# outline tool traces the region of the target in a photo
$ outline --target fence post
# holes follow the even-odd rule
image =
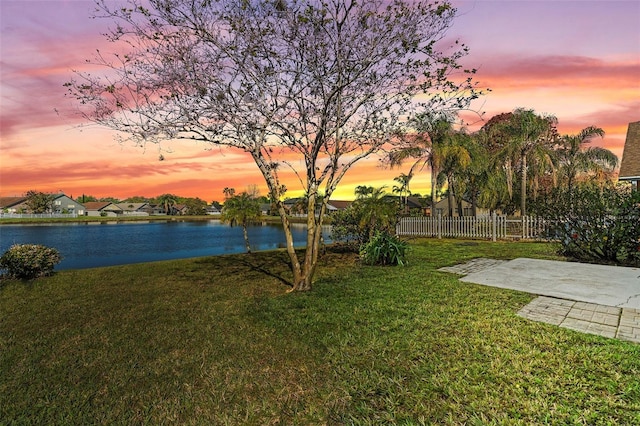
[[[495,242],[496,242],[497,238],[497,220],[496,213],[494,212],[492,212],[492,241]]]
[[[442,217],[441,213],[438,213],[437,228],[437,238],[440,239],[441,239],[442,218]]]

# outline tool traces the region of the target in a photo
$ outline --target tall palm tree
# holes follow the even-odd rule
[[[580,174],[586,173],[587,174],[592,173],[597,176],[601,176],[611,172],[618,166],[618,160],[617,156],[607,149],[599,147],[586,147],[586,145],[591,143],[595,137],[604,137],[605,131],[598,127],[592,126],[583,129],[576,135],[565,135],[561,137],[559,146],[556,150],[556,154],[558,159],[558,167],[561,180],[561,185],[566,185],[569,194],[572,193],[576,180]]]
[[[157,199],[158,204],[162,206],[164,211],[166,215],[172,215],[174,206],[177,204],[177,197],[172,194],[161,194]]]
[[[462,177],[467,168],[471,165],[472,161],[471,156],[468,149],[468,145],[470,137],[462,131],[451,133],[442,149],[442,169],[441,173],[446,177],[449,209],[449,217],[453,217],[453,204],[455,199],[458,206],[458,215],[463,217],[462,206],[462,195],[465,188],[460,188],[458,184],[463,185],[464,181]]]
[[[557,120],[553,115],[543,116],[538,115],[532,110],[517,108],[509,119],[498,126],[498,130],[506,136],[506,143],[501,150],[500,155],[509,166],[506,173],[512,174],[515,170],[514,165],[516,161],[520,171],[521,186],[520,191],[520,209],[522,216],[526,215],[526,208],[528,173],[528,160],[533,157],[539,160],[545,158],[550,159],[550,153],[552,149],[552,144],[556,136],[556,128]],[[512,177],[508,176],[507,181],[512,182]]]
[[[395,193],[399,194],[404,210],[406,211],[408,202],[408,198],[411,194],[411,191],[409,189],[410,182],[413,177],[413,171],[410,171],[409,174],[402,173],[398,176],[394,178],[394,181],[398,182],[399,185],[394,185],[392,190],[394,194]]]
[[[413,123],[416,133],[405,140],[405,143],[389,153],[388,160],[392,167],[401,165],[407,159],[416,159],[409,173],[413,175],[416,169],[429,168],[431,175],[431,207],[435,206],[438,183],[438,176],[441,171],[443,163],[443,150],[448,140],[451,136],[453,132],[453,117],[449,115],[430,113],[426,113],[418,114]]]
[[[242,226],[245,245],[247,253],[251,253],[251,249],[248,236],[247,227],[250,222],[256,219],[261,215],[259,198],[258,200],[254,195],[245,192],[239,193],[241,194],[231,196],[225,200],[221,214],[221,220],[232,225],[239,224]]]

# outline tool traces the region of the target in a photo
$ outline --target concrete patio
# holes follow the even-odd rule
[[[440,271],[464,275],[460,281],[522,291],[540,296],[517,312],[521,317],[552,324],[578,331],[640,343],[640,268],[635,268],[533,259],[520,258],[509,261],[489,259],[475,259],[464,264],[441,268]]]

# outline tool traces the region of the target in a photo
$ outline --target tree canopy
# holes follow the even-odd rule
[[[293,290],[310,290],[316,262],[326,204],[347,171],[356,163],[385,147],[413,114],[417,105],[423,110],[454,110],[468,107],[470,101],[479,95],[472,80],[474,70],[463,70],[458,60],[467,54],[467,47],[455,41],[447,45],[443,39],[455,16],[455,8],[447,1],[318,0],[260,1],[129,0],[125,6],[99,0],[97,15],[114,20],[116,25],[108,37],[116,45],[117,54],[98,52],[91,62],[106,67],[102,75],[78,72],[67,85],[70,95],[78,99],[82,115],[89,120],[122,132],[126,138],[142,145],[180,137],[239,149],[251,156],[263,176],[283,221],[293,275]],[[282,171],[294,172],[313,212],[320,191],[325,196],[316,214],[309,214],[306,250],[303,261],[296,256],[283,202]]]

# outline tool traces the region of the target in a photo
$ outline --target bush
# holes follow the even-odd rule
[[[566,190],[557,190],[544,202],[536,206],[536,213],[552,222],[549,238],[559,241],[561,254],[580,260],[602,263],[615,263],[623,265],[640,266],[640,192],[631,192],[629,187],[621,186],[602,188],[595,186],[583,185],[576,188],[570,193]]]
[[[7,275],[13,278],[30,279],[42,276],[47,276],[53,273],[54,266],[60,262],[62,258],[56,249],[34,244],[17,244],[10,247],[0,258],[0,268],[7,270]]]
[[[391,234],[384,232],[378,232],[365,244],[362,247],[360,254],[364,263],[371,265],[398,265],[403,266],[406,262],[405,258],[408,247],[408,243]]]
[[[333,213],[331,217],[332,231],[332,240],[339,241],[351,246],[356,252],[369,242],[377,232],[381,232],[391,234],[395,232],[395,228],[398,221],[398,204],[384,199],[360,198],[354,201],[347,209]]]

